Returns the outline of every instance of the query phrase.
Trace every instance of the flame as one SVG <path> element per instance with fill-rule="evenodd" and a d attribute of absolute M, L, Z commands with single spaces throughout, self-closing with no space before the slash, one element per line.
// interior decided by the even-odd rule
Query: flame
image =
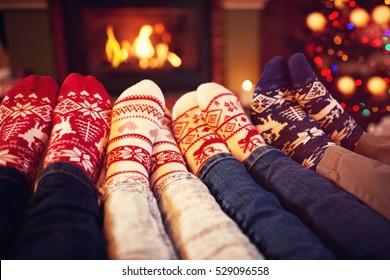
<path fill-rule="evenodd" d="M 116 40 L 112 24 L 106 27 L 107 39 L 105 49 L 108 62 L 110 62 L 113 68 L 117 68 L 121 64 L 128 61 L 133 58 L 137 58 L 140 69 L 149 69 L 162 68 L 168 61 L 172 66 L 176 68 L 181 66 L 182 62 L 181 58 L 176 54 L 169 50 L 169 44 L 171 40 L 170 34 L 166 31 L 165 27 L 162 23 L 158 23 L 153 27 L 150 25 L 143 25 L 140 29 L 139 33 L 132 43 L 124 39 L 120 44 L 117 39 Z M 162 40 L 154 46 L 150 38 L 153 34 L 157 34 Z"/>

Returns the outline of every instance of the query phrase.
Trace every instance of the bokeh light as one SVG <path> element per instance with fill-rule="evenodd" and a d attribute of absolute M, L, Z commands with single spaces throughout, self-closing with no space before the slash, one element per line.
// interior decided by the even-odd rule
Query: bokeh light
<path fill-rule="evenodd" d="M 387 84 L 383 77 L 375 76 L 373 77 L 371 77 L 367 82 L 367 88 L 370 93 L 374 96 L 382 96 L 386 94 L 387 86 Z"/>
<path fill-rule="evenodd" d="M 242 83 L 242 87 L 244 91 L 248 91 L 252 90 L 253 86 L 253 83 L 249 80 L 244 80 Z"/>
<path fill-rule="evenodd" d="M 337 87 L 341 94 L 345 96 L 350 96 L 354 94 L 356 87 L 355 81 L 352 77 L 348 76 L 341 76 L 337 81 Z"/>
<path fill-rule="evenodd" d="M 306 21 L 307 26 L 312 30 L 318 32 L 324 30 L 325 27 L 327 23 L 327 21 L 324 15 L 318 12 L 314 12 L 312 13 L 311 13 L 307 16 Z"/>
<path fill-rule="evenodd" d="M 372 17 L 375 23 L 383 25 L 388 23 L 390 20 L 390 9 L 388 6 L 384 5 L 380 5 L 376 7 L 375 7 L 372 12 Z"/>
<path fill-rule="evenodd" d="M 365 9 L 361 8 L 356 8 L 350 12 L 350 20 L 354 25 L 355 27 L 360 28 L 365 27 L 368 23 L 370 19 L 370 15 L 369 14 Z"/>

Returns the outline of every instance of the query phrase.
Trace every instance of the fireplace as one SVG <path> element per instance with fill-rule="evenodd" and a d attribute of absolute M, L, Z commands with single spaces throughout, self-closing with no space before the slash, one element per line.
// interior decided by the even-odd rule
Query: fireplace
<path fill-rule="evenodd" d="M 170 0 L 164 1 L 150 0 L 49 0 L 57 61 L 57 67 L 59 79 L 64 79 L 70 72 L 77 72 L 86 75 L 92 75 L 99 79 L 112 95 L 117 95 L 131 85 L 143 79 L 150 79 L 156 82 L 164 91 L 173 92 L 182 92 L 195 89 L 200 83 L 218 79 L 222 75 L 217 71 L 222 68 L 219 64 L 218 53 L 214 39 L 215 26 L 221 26 L 216 23 L 216 1 L 202 0 Z"/>

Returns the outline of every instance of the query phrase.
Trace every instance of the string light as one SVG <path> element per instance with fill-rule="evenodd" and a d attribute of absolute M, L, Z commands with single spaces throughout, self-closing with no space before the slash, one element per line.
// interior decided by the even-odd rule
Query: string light
<path fill-rule="evenodd" d="M 310 40 L 306 45 L 307 54 L 311 57 L 314 64 L 320 72 L 320 77 L 329 83 L 328 89 L 338 92 L 345 101 L 340 101 L 341 106 L 356 117 L 370 118 L 390 111 L 390 106 L 388 100 L 390 100 L 390 70 L 390 60 L 386 55 L 390 54 L 390 0 L 383 0 L 381 5 L 376 2 L 376 7 L 370 7 L 364 3 L 363 7 L 357 5 L 357 1 L 349 0 L 324 0 L 324 6 L 331 10 L 320 13 L 327 22 L 322 24 L 321 32 L 313 32 L 314 40 Z M 372 106 L 372 102 L 386 102 L 384 106 Z M 357 99 L 366 101 L 347 104 Z M 352 73 L 360 78 L 354 78 L 347 73 Z M 375 77 L 367 77 L 370 73 Z M 359 94 L 363 92 L 370 94 Z"/>
<path fill-rule="evenodd" d="M 369 109 L 366 109 L 362 110 L 362 115 L 366 117 L 370 115 L 370 113 L 371 113 Z"/>
<path fill-rule="evenodd" d="M 341 93 L 345 96 L 350 96 L 354 94 L 356 86 L 353 78 L 349 76 L 343 76 L 339 78 L 337 82 L 337 87 Z"/>
<path fill-rule="evenodd" d="M 325 27 L 327 23 L 326 20 L 326 18 L 321 13 L 317 12 L 312 12 L 314 13 L 311 13 L 307 16 L 306 21 L 307 26 L 312 30 L 316 32 L 322 31 Z"/>
<path fill-rule="evenodd" d="M 367 81 L 367 87 L 369 92 L 374 96 L 383 96 L 385 93 L 387 89 L 387 85 L 385 81 L 382 77 L 376 76 L 372 77 Z"/>
<path fill-rule="evenodd" d="M 380 5 L 376 7 L 375 7 L 372 12 L 372 17 L 375 23 L 382 25 L 387 24 L 390 20 L 390 9 L 388 6 L 384 5 Z"/>

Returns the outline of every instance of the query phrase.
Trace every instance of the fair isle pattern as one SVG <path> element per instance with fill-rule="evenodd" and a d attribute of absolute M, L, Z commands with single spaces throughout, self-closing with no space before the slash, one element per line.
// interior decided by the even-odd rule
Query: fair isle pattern
<path fill-rule="evenodd" d="M 341 106 L 332 96 L 323 84 L 317 78 L 306 58 L 303 54 L 297 53 L 292 56 L 289 61 L 289 69 L 292 79 L 293 89 L 295 93 L 295 98 L 304 109 L 318 124 L 324 131 L 335 143 L 353 151 L 357 142 L 364 133 L 363 129 L 359 127 L 355 121 Z"/>
<path fill-rule="evenodd" d="M 303 87 L 296 86 L 294 89 L 295 91 L 295 98 L 304 109 L 319 125 L 325 132 L 335 143 L 344 147 L 350 150 L 353 150 L 357 142 L 363 134 L 363 130 L 358 126 L 356 122 L 341 106 L 330 94 L 325 87 L 316 78 L 313 82 L 309 82 Z"/>
<path fill-rule="evenodd" d="M 112 163 L 117 161 L 124 162 L 128 161 L 129 162 L 136 162 L 140 164 L 144 168 L 146 173 L 149 173 L 150 161 L 150 156 L 149 152 L 141 147 L 132 145 L 127 145 L 125 146 L 117 147 L 109 152 L 107 156 L 107 165 L 111 165 Z"/>
<path fill-rule="evenodd" d="M 127 118 L 139 118 L 147 120 L 152 122 L 158 126 L 160 126 L 164 116 L 161 112 L 165 109 L 165 105 L 163 101 L 159 98 L 150 94 L 146 93 L 147 94 L 140 95 L 136 94 L 128 96 L 120 97 L 115 101 L 115 105 L 112 111 L 112 122 L 122 121 Z"/>
<path fill-rule="evenodd" d="M 198 103 L 202 110 L 203 117 L 209 126 L 213 128 L 219 136 L 226 144 L 231 153 L 241 161 L 244 162 L 251 152 L 260 146 L 265 145 L 264 141 L 258 131 L 251 122 L 234 94 L 228 91 L 223 87 L 214 83 L 208 83 L 200 86 L 197 93 Z"/>
<path fill-rule="evenodd" d="M 319 127 L 313 119 L 308 116 L 295 100 L 292 92 L 290 89 L 288 67 L 286 62 L 283 57 L 277 56 L 270 60 L 267 64 L 261 77 L 256 85 L 251 106 L 251 120 L 268 144 L 280 150 L 284 153 L 303 166 L 315 170 L 325 151 L 331 145 L 335 145 L 331 141 Z M 271 101 L 265 106 L 262 104 L 264 100 Z"/>
<path fill-rule="evenodd" d="M 50 132 L 52 125 L 52 118 L 53 108 L 57 100 L 57 93 L 58 87 L 52 78 L 33 75 L 24 79 L 7 93 L 0 107 L 0 165 L 14 168 L 25 174 L 31 182 L 35 179 L 36 171 L 42 156 L 43 151 L 48 141 Z"/>
<path fill-rule="evenodd" d="M 112 112 L 112 123 L 109 142 L 107 150 L 107 157 L 106 168 L 107 172 L 106 183 L 110 182 L 123 181 L 123 178 L 130 178 L 148 184 L 151 160 L 152 146 L 158 134 L 158 130 L 162 123 L 165 107 L 163 94 L 156 84 L 148 80 L 144 80 L 124 91 L 114 104 Z"/>
<path fill-rule="evenodd" d="M 285 88 L 273 90 L 267 90 L 266 95 L 274 96 L 275 101 L 273 105 L 264 110 L 259 110 L 261 107 L 260 103 L 263 98 L 264 94 L 260 93 L 264 90 L 260 87 L 256 87 L 254 97 L 252 103 L 252 110 L 251 114 L 252 120 L 256 127 L 267 143 L 279 149 L 284 153 L 305 167 L 315 169 L 322 157 L 326 148 L 334 144 L 331 141 L 311 118 L 305 113 L 301 107 L 292 100 L 291 92 Z M 281 91 L 284 95 L 280 95 Z"/>
<path fill-rule="evenodd" d="M 183 106 L 183 108 L 176 109 L 181 112 L 177 116 L 173 115 L 173 124 L 172 122 L 173 132 L 185 160 L 192 173 L 196 175 L 202 166 L 213 156 L 222 152 L 229 152 L 223 141 L 209 125 L 204 120 L 200 109 L 196 102 L 196 92 L 191 92 L 182 96 L 174 106 L 179 107 Z"/>
<path fill-rule="evenodd" d="M 185 162 L 178 146 L 172 133 L 172 124 L 171 113 L 167 109 L 164 116 L 162 128 L 160 129 L 152 150 L 150 177 L 150 185 L 152 190 L 156 197 L 159 197 L 159 192 L 165 181 L 178 173 L 188 172 Z"/>
<path fill-rule="evenodd" d="M 55 162 L 69 162 L 81 168 L 90 177 L 93 182 L 96 182 L 100 174 L 104 154 L 110 127 L 111 110 L 110 97 L 103 87 L 99 88 L 94 83 L 100 83 L 96 80 L 89 80 L 89 84 L 85 84 L 86 87 L 77 91 L 78 83 L 87 79 L 80 75 L 74 74 L 65 80 L 63 88 L 60 89 L 60 94 L 59 101 L 54 111 L 54 124 L 48 149 L 44 162 L 44 168 Z M 67 90 L 74 85 L 75 88 L 69 91 Z"/>

